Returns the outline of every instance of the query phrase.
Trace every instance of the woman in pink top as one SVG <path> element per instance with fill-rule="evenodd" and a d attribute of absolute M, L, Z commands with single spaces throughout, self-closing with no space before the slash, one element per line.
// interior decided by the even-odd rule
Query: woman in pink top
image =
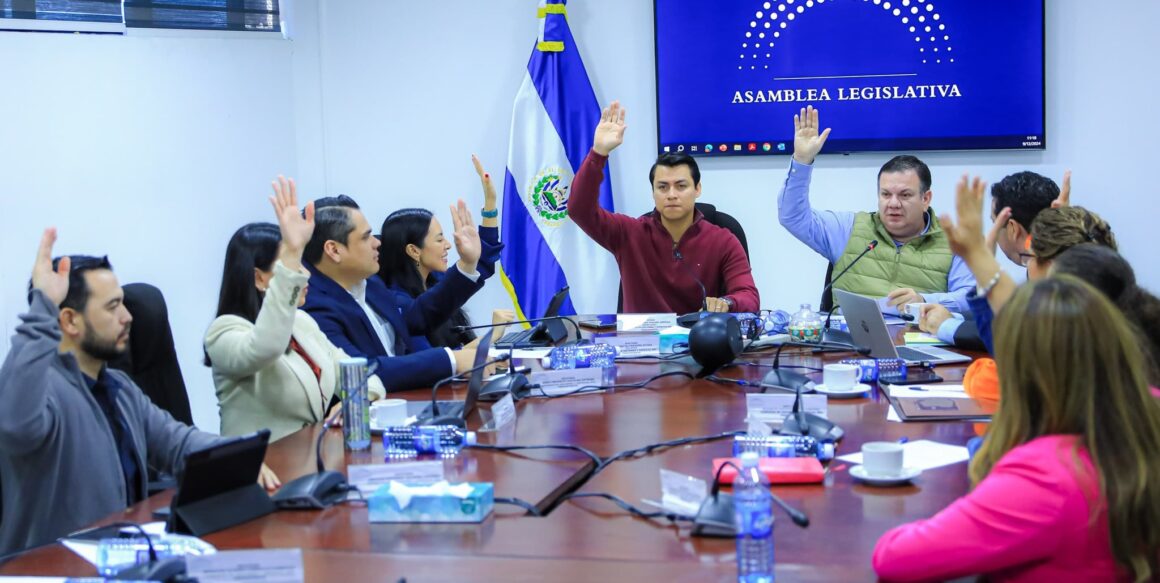
<path fill-rule="evenodd" d="M 937 581 L 979 573 L 994 581 L 1151 581 L 1160 578 L 1160 463 L 1160 405 L 1148 391 L 1146 359 L 1125 317 L 1101 293 L 1071 275 L 1060 275 L 1021 286 L 996 318 L 996 355 L 1002 399 L 985 441 L 969 467 L 974 490 L 932 518 L 900 526 L 883 535 L 874 552 L 873 565 L 880 578 L 891 581 Z"/>

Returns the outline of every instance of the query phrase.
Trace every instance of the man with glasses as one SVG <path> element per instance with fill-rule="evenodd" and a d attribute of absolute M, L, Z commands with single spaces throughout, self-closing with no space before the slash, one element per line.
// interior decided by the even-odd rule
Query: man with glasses
<path fill-rule="evenodd" d="M 1065 174 L 1062 189 L 1051 179 L 1031 171 L 1023 171 L 1008 176 L 992 186 L 992 219 L 994 224 L 986 240 L 993 252 L 997 246 L 1013 262 L 1026 268 L 1035 255 L 1030 251 L 1031 242 L 1030 234 L 1032 222 L 1041 211 L 1054 206 L 1066 206 L 1070 188 L 1070 173 Z M 920 328 L 925 331 L 936 334 L 940 340 L 958 347 L 977 350 L 984 350 L 973 320 L 951 312 L 940 305 L 927 305 L 923 309 L 919 322 Z"/>

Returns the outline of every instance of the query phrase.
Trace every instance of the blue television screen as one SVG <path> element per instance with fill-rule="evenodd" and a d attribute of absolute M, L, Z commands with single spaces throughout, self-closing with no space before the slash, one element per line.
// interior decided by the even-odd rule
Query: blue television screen
<path fill-rule="evenodd" d="M 682 151 L 696 156 L 793 154 L 793 115 L 809 104 L 819 109 L 822 127 L 833 128 L 823 152 L 1002 149 L 1033 150 L 1045 148 L 1044 43 L 1044 0 L 655 0 L 655 17 L 659 151 Z"/>

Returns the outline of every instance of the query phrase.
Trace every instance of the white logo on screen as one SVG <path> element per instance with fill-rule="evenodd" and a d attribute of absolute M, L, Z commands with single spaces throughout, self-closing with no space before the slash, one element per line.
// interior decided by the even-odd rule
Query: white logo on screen
<path fill-rule="evenodd" d="M 932 0 L 773 0 L 758 2 L 752 18 L 743 24 L 743 37 L 739 42 L 740 46 L 738 70 L 769 70 L 769 65 L 775 57 L 777 47 L 792 30 L 793 25 L 798 19 L 821 17 L 824 13 L 817 13 L 816 9 L 842 2 L 864 4 L 869 8 L 880 9 L 887 15 L 897 20 L 903 33 L 913 36 L 921 63 L 928 65 L 954 61 L 950 32 Z"/>

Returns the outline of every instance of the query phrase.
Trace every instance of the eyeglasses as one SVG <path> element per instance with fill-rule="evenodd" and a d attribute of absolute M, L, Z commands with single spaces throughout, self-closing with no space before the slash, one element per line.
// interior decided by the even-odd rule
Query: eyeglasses
<path fill-rule="evenodd" d="M 1022 253 L 1022 252 L 1018 254 L 1020 261 L 1021 266 L 1028 267 L 1031 261 L 1036 258 L 1036 255 L 1029 253 Z"/>

